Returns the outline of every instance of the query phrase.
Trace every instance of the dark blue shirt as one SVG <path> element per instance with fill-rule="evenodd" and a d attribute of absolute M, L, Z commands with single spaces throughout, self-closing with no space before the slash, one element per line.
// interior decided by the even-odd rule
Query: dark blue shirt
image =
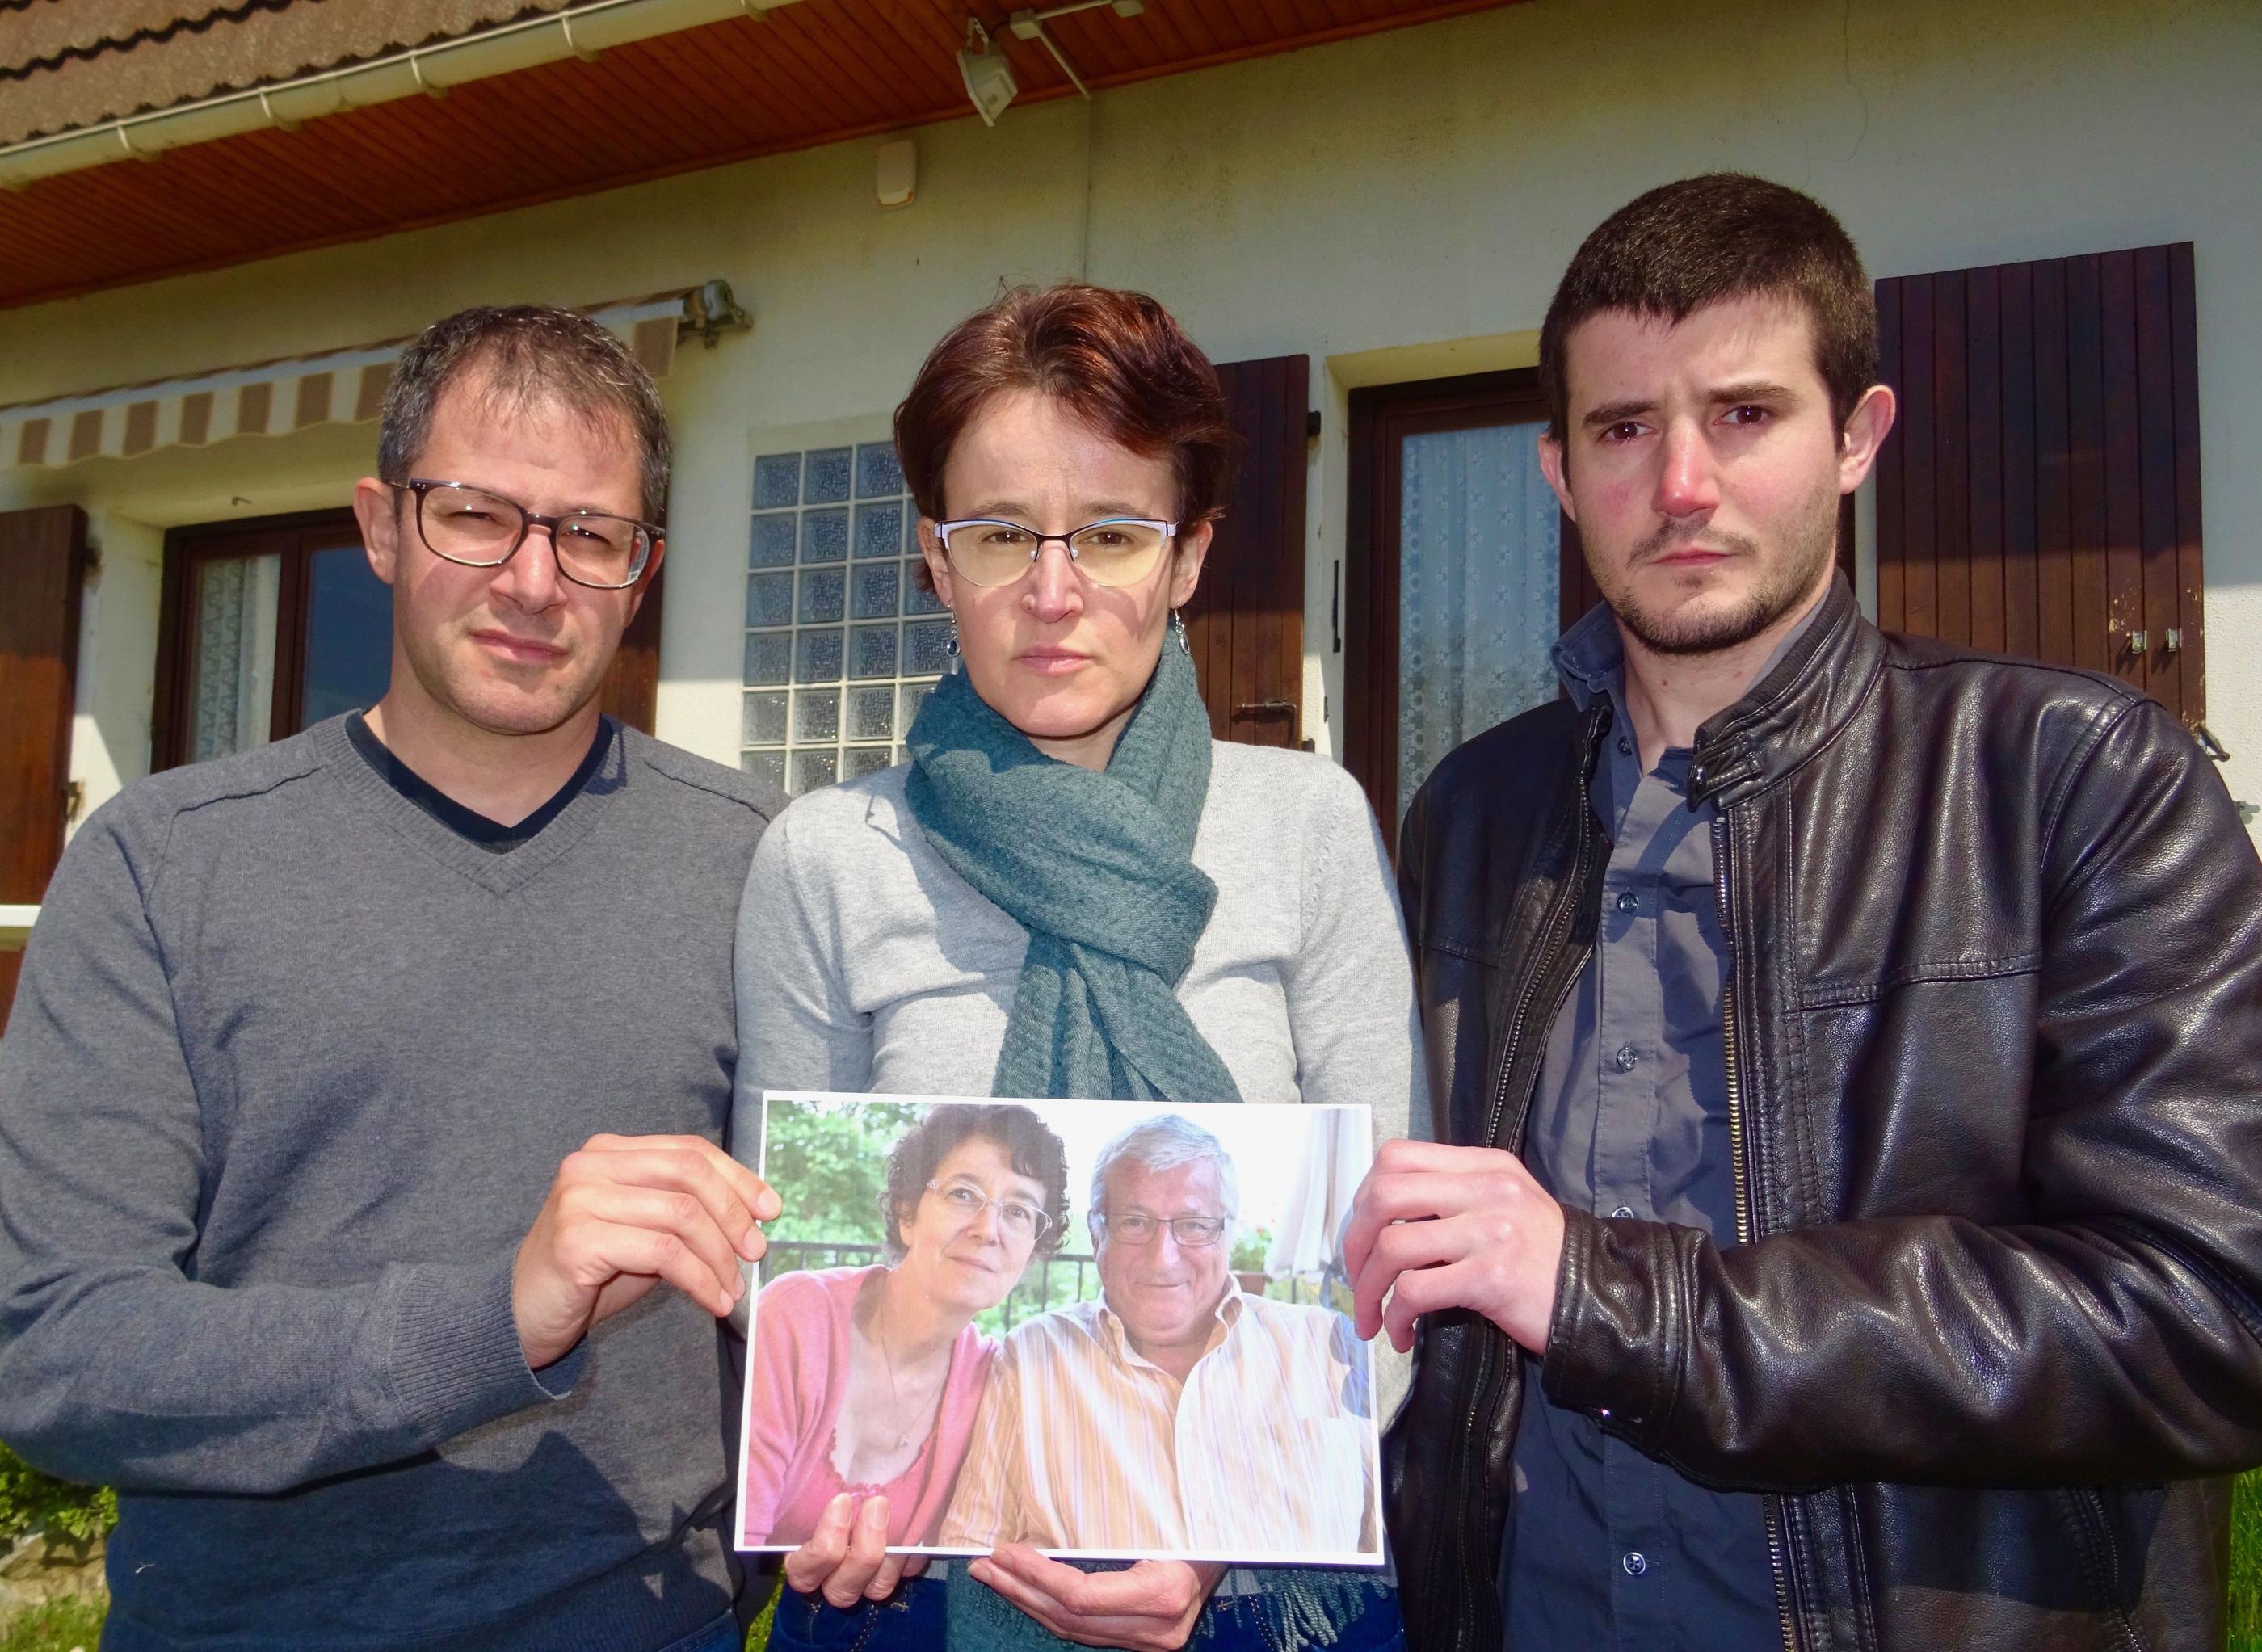
<path fill-rule="evenodd" d="M 1727 956 L 1715 893 L 1711 805 L 1687 803 L 1688 749 L 1671 749 L 1645 775 L 1623 697 L 1621 645 L 1610 610 L 1598 607 L 1564 636 L 1554 659 L 1569 693 L 1582 708 L 1606 696 L 1615 715 L 1595 773 L 1593 806 L 1612 848 L 1604 876 L 1596 949 L 1552 1027 L 1525 1133 L 1524 1160 L 1558 1200 L 1604 1218 L 1674 1223 L 1735 1242 L 1733 1154 L 1727 1112 L 1721 991 Z M 1538 1362 L 1530 1360 L 1514 1458 L 1516 1492 L 1502 1556 L 1501 1585 L 1510 1648 L 1708 1652 L 1777 1646 L 1781 1637 L 1760 1497 L 1703 1487 L 1605 1432 L 1591 1415 L 1551 1405 L 1540 1387 Z"/>

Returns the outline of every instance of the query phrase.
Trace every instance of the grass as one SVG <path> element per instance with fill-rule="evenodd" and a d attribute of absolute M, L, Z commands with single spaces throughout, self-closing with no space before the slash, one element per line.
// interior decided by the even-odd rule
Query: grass
<path fill-rule="evenodd" d="M 2236 1488 L 2232 1526 L 2230 1581 L 2230 1652 L 2262 1652 L 2262 1470 L 2241 1477 Z"/>
<path fill-rule="evenodd" d="M 0 1652 L 72 1652 L 72 1648 L 83 1648 L 85 1652 L 95 1652 L 106 1610 L 106 1603 L 98 1600 L 62 1602 L 40 1606 L 16 1619 L 0 1636 Z"/>

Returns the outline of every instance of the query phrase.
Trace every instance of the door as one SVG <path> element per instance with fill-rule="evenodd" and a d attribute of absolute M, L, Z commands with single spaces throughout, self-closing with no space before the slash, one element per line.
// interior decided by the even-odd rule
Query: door
<path fill-rule="evenodd" d="M 1215 739 L 1280 747 L 1308 747 L 1302 727 L 1303 637 L 1306 496 L 1310 436 L 1307 357 L 1292 356 L 1219 364 L 1218 371 L 1234 424 L 1244 443 L 1243 463 L 1214 537 L 1200 584 L 1185 612 L 1188 638 Z"/>
<path fill-rule="evenodd" d="M 77 506 L 63 505 L 0 515 L 0 905 L 38 905 L 63 848 L 76 655 L 86 552 L 86 519 Z M 20 954 L 0 949 L 0 1033 L 4 1035 L 19 972 Z"/>
<path fill-rule="evenodd" d="M 1533 371 L 1527 370 L 1355 390 L 1351 398 L 1350 538 L 1345 572 L 1346 762 L 1365 788 L 1390 843 L 1419 783 L 1454 746 L 1558 693 L 1550 653 L 1560 631 L 1596 599 L 1574 537 L 1539 468 L 1537 444 L 1547 420 Z"/>

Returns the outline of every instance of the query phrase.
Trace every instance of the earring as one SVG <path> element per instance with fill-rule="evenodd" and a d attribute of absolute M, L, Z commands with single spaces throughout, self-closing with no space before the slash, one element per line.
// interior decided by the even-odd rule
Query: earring
<path fill-rule="evenodd" d="M 951 623 L 951 630 L 949 637 L 944 646 L 946 653 L 954 660 L 961 657 L 962 650 L 957 624 L 955 617 Z"/>
<path fill-rule="evenodd" d="M 1191 648 L 1187 629 L 1179 610 L 1173 610 L 1171 615 L 1170 628 L 1176 642 L 1182 653 L 1191 658 Z"/>

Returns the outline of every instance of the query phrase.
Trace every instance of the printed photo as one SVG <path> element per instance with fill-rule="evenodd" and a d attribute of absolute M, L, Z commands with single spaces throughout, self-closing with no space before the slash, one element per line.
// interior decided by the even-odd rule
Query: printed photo
<path fill-rule="evenodd" d="M 750 1305 L 737 1530 L 742 1549 L 790 1549 L 808 1538 L 834 1497 L 885 1497 L 890 1547 L 937 1555 L 983 1553 L 1016 1540 L 1060 1556 L 1198 1559 L 1250 1563 L 1380 1564 L 1379 1448 L 1371 1347 L 1353 1334 L 1337 1238 L 1373 1149 L 1365 1107 L 1003 1100 L 769 1093 L 765 1099 L 760 1170 L 783 1201 Z"/>

